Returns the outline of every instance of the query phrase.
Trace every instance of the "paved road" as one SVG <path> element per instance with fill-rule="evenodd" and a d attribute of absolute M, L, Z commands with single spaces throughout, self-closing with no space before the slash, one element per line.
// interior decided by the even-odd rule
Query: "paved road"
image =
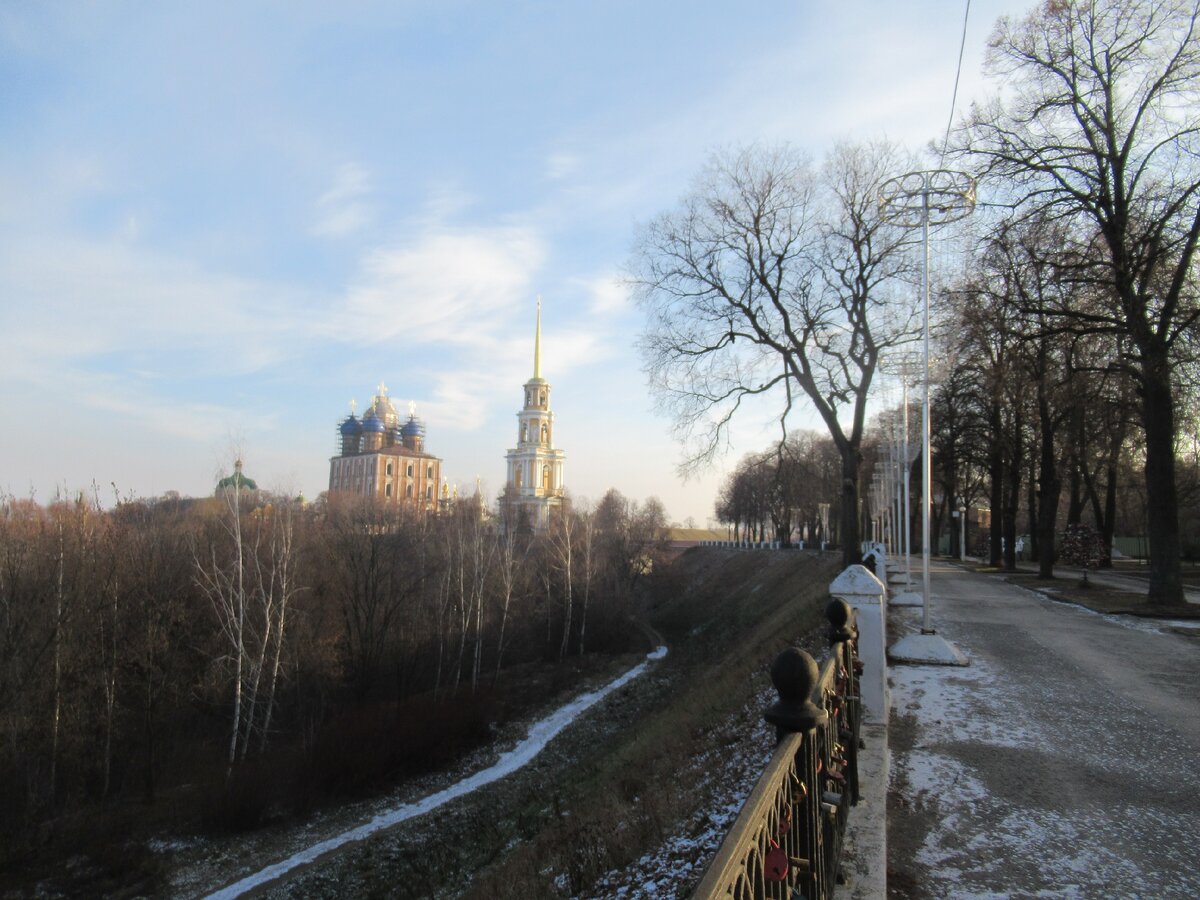
<path fill-rule="evenodd" d="M 1008 584 L 998 576 L 970 573 L 947 564 L 935 564 L 933 625 L 972 658 L 970 667 L 894 666 L 892 675 L 891 784 L 888 806 L 889 897 L 1200 897 L 1200 637 L 1174 633 L 1170 625 L 1102 616 Z M 920 609 L 892 609 L 890 641 L 920 625 Z"/>

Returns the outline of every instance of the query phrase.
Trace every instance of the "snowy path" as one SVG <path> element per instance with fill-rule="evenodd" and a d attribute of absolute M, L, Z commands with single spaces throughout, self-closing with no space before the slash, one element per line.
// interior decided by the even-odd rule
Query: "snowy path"
<path fill-rule="evenodd" d="M 421 816 L 477 789 L 500 779 L 523 767 L 538 755 L 551 740 L 585 711 L 611 693 L 643 674 L 651 661 L 664 658 L 668 652 L 666 646 L 661 646 L 647 655 L 647 659 L 603 687 L 580 696 L 534 724 L 525 739 L 501 756 L 496 763 L 444 789 L 419 800 L 380 813 L 364 824 L 310 846 L 277 863 L 267 867 L 209 895 L 220 900 L 237 897 L 275 881 L 295 869 L 311 864 L 324 855 L 405 821 Z"/>
<path fill-rule="evenodd" d="M 889 895 L 897 897 L 1199 897 L 1200 880 L 1195 861 L 1195 837 L 1200 831 L 1200 705 L 1196 693 L 1200 670 L 1195 639 L 1172 632 L 1172 623 L 1098 614 L 998 580 L 939 563 L 933 570 L 935 627 L 971 658 L 970 668 L 901 666 L 892 667 L 892 794 L 888 809 Z M 914 611 L 892 612 L 892 625 L 917 629 Z"/>

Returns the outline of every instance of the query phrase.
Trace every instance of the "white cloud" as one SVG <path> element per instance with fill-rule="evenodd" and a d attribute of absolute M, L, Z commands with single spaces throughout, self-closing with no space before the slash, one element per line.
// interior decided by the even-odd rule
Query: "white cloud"
<path fill-rule="evenodd" d="M 435 229 L 444 227 L 453 217 L 466 211 L 476 202 L 476 197 L 456 182 L 448 181 L 434 181 L 425 185 L 426 195 L 421 208 L 419 220 L 425 227 Z"/>
<path fill-rule="evenodd" d="M 575 174 L 582 166 L 582 159 L 579 155 L 566 152 L 559 152 L 548 155 L 546 162 L 546 176 L 551 180 L 560 180 Z"/>
<path fill-rule="evenodd" d="M 50 379 L 57 371 L 91 369 L 99 357 L 121 357 L 123 367 L 151 358 L 171 367 L 175 375 L 247 373 L 257 371 L 290 354 L 297 338 L 310 327 L 298 309 L 303 292 L 244 278 L 206 271 L 189 262 L 151 253 L 121 241 L 81 240 L 59 236 L 12 241 L 0 250 L 0 291 L 6 298 L 0 319 L 12 349 L 0 359 L 0 374 L 22 381 L 41 374 Z"/>
<path fill-rule="evenodd" d="M 587 279 L 573 279 L 572 284 L 576 285 L 590 298 L 589 311 L 595 316 L 610 316 L 630 311 L 630 298 L 628 288 L 616 274 Z"/>
<path fill-rule="evenodd" d="M 446 229 L 426 235 L 411 243 L 371 251 L 362 261 L 360 273 L 345 297 L 343 313 L 334 327 L 345 340 L 378 343 L 403 337 L 420 346 L 440 343 L 493 347 L 497 328 L 496 315 L 532 295 L 531 283 L 545 256 L 544 240 L 532 229 L 514 226 L 471 229 Z"/>
<path fill-rule="evenodd" d="M 318 218 L 309 231 L 314 235 L 330 237 L 344 237 L 360 230 L 373 220 L 373 210 L 365 200 L 373 190 L 370 173 L 362 166 L 353 162 L 341 164 L 335 173 L 333 185 L 317 200 Z"/>

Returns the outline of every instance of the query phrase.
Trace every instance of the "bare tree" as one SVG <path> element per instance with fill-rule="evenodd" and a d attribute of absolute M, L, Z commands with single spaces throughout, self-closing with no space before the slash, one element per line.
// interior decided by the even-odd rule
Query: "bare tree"
<path fill-rule="evenodd" d="M 563 593 L 563 619 L 562 632 L 558 650 L 558 657 L 560 661 L 568 654 L 574 611 L 574 558 L 578 527 L 577 516 L 568 501 L 552 519 L 549 534 L 549 539 L 552 557 L 562 579 Z"/>
<path fill-rule="evenodd" d="M 523 590 L 526 572 L 525 561 L 529 551 L 529 542 L 517 527 L 508 522 L 502 522 L 497 538 L 497 568 L 499 579 L 499 593 L 500 619 L 496 643 L 496 665 L 493 683 L 498 681 L 501 670 L 512 603 L 517 594 Z M 499 509 L 502 515 L 509 515 L 513 505 L 501 502 Z"/>
<path fill-rule="evenodd" d="M 1183 602 L 1175 466 L 1176 412 L 1174 393 L 1176 369 L 1200 313 L 1194 263 L 1200 228 L 1200 50 L 1196 32 L 1200 4 L 1192 0 L 1092 0 L 1088 2 L 1047 2 L 1021 21 L 1000 19 L 991 40 L 990 67 L 1004 85 L 1003 98 L 973 109 L 964 129 L 962 148 L 978 160 L 981 177 L 1012 198 L 1018 214 L 1039 211 L 1074 224 L 1074 231 L 1102 252 L 1091 275 L 1108 301 L 1103 308 L 1068 305 L 1056 311 L 1058 327 L 1113 334 L 1126 339 L 1122 364 L 1137 382 L 1144 428 L 1151 559 L 1149 599 L 1160 604 Z"/>
<path fill-rule="evenodd" d="M 800 396 L 819 414 L 842 457 L 841 534 L 845 562 L 857 562 L 860 556 L 857 504 L 867 399 L 882 351 L 914 338 L 916 321 L 911 305 L 897 302 L 913 265 L 904 233 L 881 220 L 877 201 L 879 184 L 907 163 L 893 144 L 839 145 L 819 173 L 794 150 L 754 148 L 715 156 L 679 209 L 658 218 L 643 232 L 633 266 L 635 291 L 650 320 L 640 347 L 661 406 L 674 416 L 679 435 L 693 442 L 682 468 L 691 469 L 709 461 L 724 445 L 732 418 L 747 401 L 772 396 L 779 405 L 780 441 L 786 441 L 789 415 Z"/>

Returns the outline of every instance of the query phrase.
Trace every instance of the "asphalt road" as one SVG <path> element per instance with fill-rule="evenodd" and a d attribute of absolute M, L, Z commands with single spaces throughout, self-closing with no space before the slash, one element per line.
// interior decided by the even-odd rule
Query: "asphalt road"
<path fill-rule="evenodd" d="M 897 666 L 892 667 L 891 771 L 888 816 L 889 897 L 1101 897 L 1200 898 L 1200 636 L 1176 633 L 1172 625 L 1097 614 L 1006 583 L 998 576 L 972 573 L 936 562 L 932 574 L 934 628 L 971 657 L 969 667 Z M 891 610 L 889 644 L 920 625 L 920 608 Z"/>

